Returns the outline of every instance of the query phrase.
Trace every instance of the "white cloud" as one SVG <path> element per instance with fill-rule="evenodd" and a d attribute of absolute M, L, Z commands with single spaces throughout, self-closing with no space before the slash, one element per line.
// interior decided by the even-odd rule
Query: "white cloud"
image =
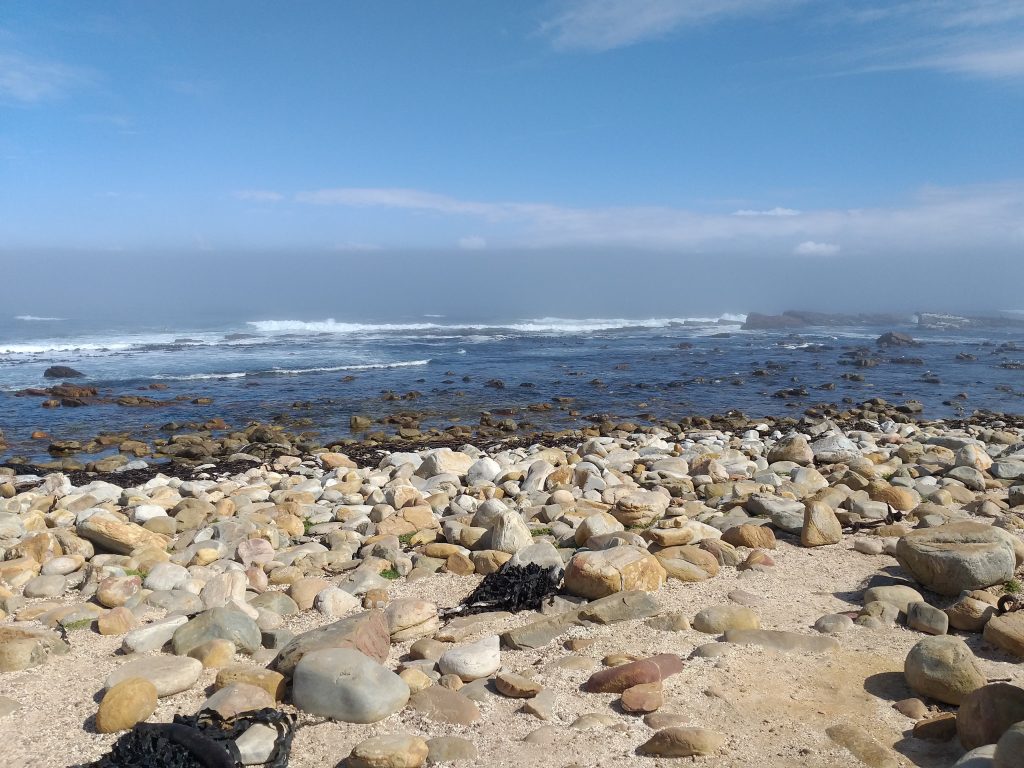
<path fill-rule="evenodd" d="M 275 191 L 267 190 L 249 189 L 251 190 L 238 190 L 233 193 L 233 197 L 239 200 L 253 202 L 281 202 L 285 196 Z"/>
<path fill-rule="evenodd" d="M 849 41 L 829 54 L 812 53 L 823 73 L 853 74 L 910 69 L 923 69 L 972 77 L 1004 79 L 1024 77 L 1024 3 L 1019 0 L 902 0 L 898 2 L 812 2 L 808 0 L 559 0 L 551 17 L 541 25 L 541 32 L 558 50 L 606 51 L 664 38 L 688 28 L 734 19 L 762 19 L 801 10 L 798 21 L 817 30 L 827 27 L 832 38 Z"/>
<path fill-rule="evenodd" d="M 0 53 L 0 100 L 10 100 L 26 104 L 32 104 L 52 100 L 63 96 L 71 87 L 85 82 L 89 79 L 84 73 L 57 62 L 30 59 L 13 53 Z"/>
<path fill-rule="evenodd" d="M 840 57 L 855 62 L 853 73 L 916 69 L 922 69 L 976 77 L 1002 79 L 1024 77 L 1024 3 L 1001 0 L 907 0 L 903 2 L 852 10 L 841 16 L 840 23 L 853 23 L 852 33 L 864 36 L 861 44 L 840 53 Z"/>
<path fill-rule="evenodd" d="M 743 209 L 734 211 L 732 215 L 737 216 L 796 216 L 800 214 L 800 210 L 778 207 L 765 210 L 759 210 Z"/>
<path fill-rule="evenodd" d="M 608 50 L 663 37 L 682 27 L 709 23 L 728 17 L 757 14 L 784 9 L 804 0 L 563 0 L 560 12 L 542 25 L 541 32 L 550 37 L 554 46 L 561 49 Z"/>
<path fill-rule="evenodd" d="M 458 244 L 459 248 L 463 250 L 484 250 L 487 246 L 487 242 L 485 238 L 473 235 L 475 236 L 466 236 L 459 239 Z"/>
<path fill-rule="evenodd" d="M 1020 230 L 1024 219 L 1024 181 L 1002 184 L 952 189 L 926 188 L 902 206 L 885 208 L 804 210 L 795 215 L 768 212 L 761 215 L 737 215 L 733 212 L 710 213 L 666 206 L 585 208 L 534 202 L 488 202 L 462 199 L 421 190 L 378 188 L 340 188 L 303 192 L 295 197 L 300 203 L 354 208 L 377 207 L 454 219 L 451 227 L 462 226 L 466 218 L 478 220 L 476 236 L 520 247 L 612 246 L 697 253 L 792 255 L 795 242 L 799 254 L 826 255 L 837 253 L 841 242 L 843 253 L 888 252 L 896 253 L 961 252 L 1020 249 Z"/>
<path fill-rule="evenodd" d="M 829 256 L 837 254 L 840 250 L 840 246 L 837 244 L 811 241 L 807 240 L 797 245 L 793 250 L 794 254 L 801 255 L 812 255 Z"/>

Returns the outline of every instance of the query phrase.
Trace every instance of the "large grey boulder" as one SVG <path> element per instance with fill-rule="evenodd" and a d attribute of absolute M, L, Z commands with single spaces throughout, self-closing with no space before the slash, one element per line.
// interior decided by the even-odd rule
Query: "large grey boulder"
<path fill-rule="evenodd" d="M 1013 577 L 1016 563 L 1012 534 L 986 524 L 968 521 L 912 531 L 900 539 L 897 545 L 896 556 L 901 566 L 921 584 L 935 592 L 946 595 L 958 595 L 965 590 L 981 589 L 1006 582 Z"/>
<path fill-rule="evenodd" d="M 295 706 L 308 713 L 351 723 L 374 723 L 402 709 L 409 699 L 410 689 L 401 677 L 359 652 L 349 647 L 313 651 L 304 655 L 294 668 L 292 693 Z"/>

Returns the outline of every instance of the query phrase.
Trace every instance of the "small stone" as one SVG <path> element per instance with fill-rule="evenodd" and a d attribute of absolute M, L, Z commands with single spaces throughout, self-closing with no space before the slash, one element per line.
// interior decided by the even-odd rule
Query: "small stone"
<path fill-rule="evenodd" d="M 496 672 L 501 667 L 500 640 L 497 635 L 492 635 L 483 638 L 473 643 L 452 648 L 445 652 L 438 661 L 442 674 L 455 674 L 465 681 L 488 677 Z"/>
<path fill-rule="evenodd" d="M 725 737 L 721 734 L 708 729 L 679 726 L 661 729 L 638 749 L 644 755 L 664 757 L 685 757 L 710 755 L 716 753 L 724 743 Z"/>
<path fill-rule="evenodd" d="M 621 693 L 627 689 L 640 684 L 659 682 L 683 670 L 683 663 L 679 656 L 672 654 L 659 654 L 659 655 L 595 672 L 582 687 L 584 691 L 592 693 Z"/>
<path fill-rule="evenodd" d="M 814 625 L 814 629 L 824 634 L 839 634 L 853 629 L 855 625 L 853 621 L 849 616 L 842 614 L 826 614 L 818 619 Z"/>
<path fill-rule="evenodd" d="M 753 549 L 776 549 L 776 539 L 771 527 L 751 524 L 743 524 L 727 529 L 722 535 L 722 540 L 734 546 L 741 546 Z"/>
<path fill-rule="evenodd" d="M 842 540 L 842 527 L 832 508 L 826 503 L 818 501 L 810 501 L 805 504 L 805 511 L 803 525 L 801 532 L 801 544 L 806 547 L 815 547 L 836 544 Z"/>
<path fill-rule="evenodd" d="M 107 636 L 125 634 L 138 627 L 138 621 L 134 613 L 129 609 L 122 606 L 108 611 L 97 619 L 97 627 L 99 634 Z"/>
<path fill-rule="evenodd" d="M 240 761 L 243 765 L 260 765 L 267 762 L 275 749 L 278 736 L 277 729 L 261 723 L 256 723 L 250 727 L 234 741 L 239 751 Z"/>
<path fill-rule="evenodd" d="M 428 752 L 427 765 L 473 760 L 477 758 L 478 752 L 474 744 L 466 739 L 455 736 L 441 736 L 427 740 Z"/>
<path fill-rule="evenodd" d="M 432 721 L 460 725 L 469 725 L 481 719 L 481 713 L 475 702 L 456 692 L 439 685 L 434 685 L 413 694 L 409 701 L 409 707 Z"/>
<path fill-rule="evenodd" d="M 264 708 L 274 708 L 276 699 L 260 687 L 244 683 L 234 683 L 219 689 L 208 698 L 201 709 L 216 710 L 223 718 L 230 718 L 247 711 L 257 711 Z"/>
<path fill-rule="evenodd" d="M 154 684 L 148 679 L 134 677 L 126 679 L 107 689 L 100 703 L 95 723 L 97 733 L 111 733 L 132 728 L 136 724 L 145 720 L 156 711 L 158 700 L 158 693 Z"/>
<path fill-rule="evenodd" d="M 952 740 L 957 735 L 957 717 L 955 713 L 941 713 L 936 716 L 918 720 L 913 727 L 913 736 L 918 739 L 943 742 Z"/>
<path fill-rule="evenodd" d="M 412 668 L 408 668 L 401 671 L 399 675 L 408 686 L 410 690 L 413 694 L 434 684 L 434 681 L 424 672 L 419 669 Z"/>
<path fill-rule="evenodd" d="M 691 625 L 687 616 L 682 611 L 677 611 L 650 618 L 645 622 L 646 626 L 660 631 L 673 632 L 687 631 L 691 629 Z"/>
<path fill-rule="evenodd" d="M 939 609 L 924 602 L 915 602 L 909 604 L 907 611 L 907 624 L 909 628 L 931 635 L 945 635 L 948 630 L 949 619 L 946 613 Z"/>
<path fill-rule="evenodd" d="M 731 629 L 760 629 L 759 616 L 747 607 L 738 605 L 720 605 L 704 609 L 695 616 L 692 624 L 694 629 L 707 634 L 720 635 Z"/>
<path fill-rule="evenodd" d="M 197 646 L 189 651 L 188 656 L 199 660 L 205 669 L 216 669 L 227 665 L 232 662 L 236 649 L 234 643 L 228 640 L 217 638 Z"/>
<path fill-rule="evenodd" d="M 418 768 L 424 764 L 428 756 L 429 749 L 426 741 L 416 736 L 400 734 L 389 734 L 369 738 L 357 744 L 352 750 L 347 762 L 348 768 Z"/>
<path fill-rule="evenodd" d="M 688 717 L 682 713 L 666 712 L 652 712 L 644 716 L 644 724 L 655 730 L 660 730 L 671 727 L 675 727 L 685 725 L 688 721 Z"/>
<path fill-rule="evenodd" d="M 554 716 L 554 711 L 555 697 L 553 690 L 542 690 L 534 697 L 526 700 L 520 711 L 543 720 L 551 720 Z"/>
<path fill-rule="evenodd" d="M 276 700 L 279 701 L 283 699 L 286 686 L 286 678 L 278 672 L 268 669 L 251 666 L 247 664 L 234 664 L 222 668 L 218 671 L 213 688 L 218 689 L 237 683 L 244 683 L 262 688 Z"/>
<path fill-rule="evenodd" d="M 510 698 L 531 698 L 535 696 L 543 689 L 538 682 L 518 674 L 504 672 L 497 675 L 495 682 L 495 686 L 499 693 Z"/>
<path fill-rule="evenodd" d="M 622 692 L 620 702 L 624 711 L 631 714 L 644 714 L 653 712 L 664 705 L 663 685 L 659 682 L 642 684 L 631 687 Z"/>
<path fill-rule="evenodd" d="M 928 711 L 927 707 L 921 699 L 915 697 L 898 701 L 893 704 L 893 708 L 910 719 L 919 720 L 923 718 L 927 715 Z"/>

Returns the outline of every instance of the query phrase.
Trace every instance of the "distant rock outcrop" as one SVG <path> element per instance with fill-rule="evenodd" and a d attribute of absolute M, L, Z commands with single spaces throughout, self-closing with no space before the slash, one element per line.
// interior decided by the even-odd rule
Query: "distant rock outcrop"
<path fill-rule="evenodd" d="M 921 343 L 914 339 L 909 335 L 893 331 L 889 331 L 881 335 L 876 341 L 877 345 L 883 347 L 921 346 Z"/>
<path fill-rule="evenodd" d="M 70 367 L 69 366 L 52 366 L 46 369 L 43 374 L 44 378 L 59 379 L 65 379 L 70 378 L 83 377 L 85 374 Z"/>

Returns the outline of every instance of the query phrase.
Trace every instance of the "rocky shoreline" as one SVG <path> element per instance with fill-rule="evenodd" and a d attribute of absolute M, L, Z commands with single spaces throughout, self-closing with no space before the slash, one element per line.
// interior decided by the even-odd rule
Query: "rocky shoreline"
<path fill-rule="evenodd" d="M 817 406 L 796 417 L 757 420 L 738 413 L 645 425 L 609 419 L 581 430 L 513 435 L 498 428 L 319 442 L 273 425 L 174 433 L 150 446 L 118 435 L 116 462 L 78 462 L 58 449 L 52 466 L 0 466 L 0 726 L 8 766 L 84 765 L 98 758 L 131 726 L 211 708 L 226 716 L 267 706 L 299 718 L 289 765 L 663 765 L 684 757 L 715 766 L 1012 766 L 1024 735 L 1024 614 L 1017 574 L 1024 557 L 1024 419 L 986 413 L 955 421 L 924 421 L 918 405 L 874 400 L 858 406 Z M 537 611 L 457 613 L 482 576 L 529 563 L 559 572 L 558 593 Z M 274 742 L 267 726 L 254 725 L 236 740 L 247 765 L 265 761 Z"/>

